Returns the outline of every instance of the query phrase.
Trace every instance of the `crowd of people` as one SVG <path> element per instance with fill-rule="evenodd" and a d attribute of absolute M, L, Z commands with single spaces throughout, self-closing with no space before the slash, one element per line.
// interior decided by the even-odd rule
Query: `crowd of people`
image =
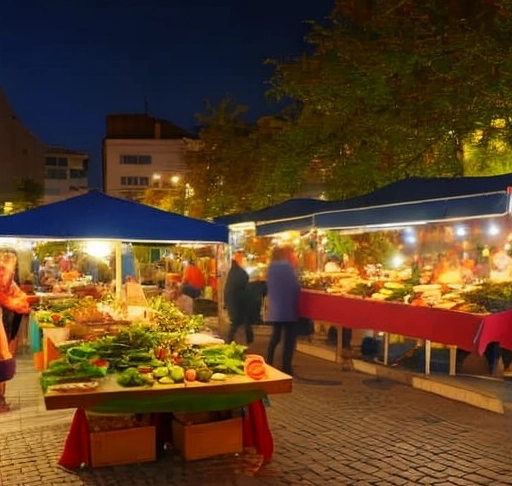
<path fill-rule="evenodd" d="M 228 343 L 233 341 L 239 328 L 244 328 L 246 343 L 251 344 L 254 340 L 253 326 L 262 321 L 261 313 L 263 300 L 266 296 L 268 309 L 266 319 L 272 327 L 272 332 L 267 352 L 267 363 L 273 366 L 275 351 L 280 342 L 283 334 L 282 372 L 293 375 L 292 363 L 297 335 L 297 322 L 299 318 L 299 303 L 300 285 L 297 274 L 296 267 L 297 261 L 291 247 L 274 247 L 264 281 L 257 270 L 250 273 L 246 272 L 247 260 L 243 252 L 235 252 L 227 277 L 224 292 L 224 304 L 230 320 L 230 327 L 227 338 Z"/>

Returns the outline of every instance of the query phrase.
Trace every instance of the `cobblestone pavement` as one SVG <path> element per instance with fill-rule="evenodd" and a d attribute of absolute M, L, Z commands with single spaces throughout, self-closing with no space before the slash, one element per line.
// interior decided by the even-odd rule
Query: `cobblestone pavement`
<path fill-rule="evenodd" d="M 353 372 L 340 372 L 334 364 L 297 354 L 295 370 L 297 374 L 292 395 L 272 396 L 268 412 L 275 442 L 275 455 L 271 463 L 262 466 L 260 457 L 249 451 L 237 457 L 223 457 L 189 463 L 185 463 L 170 453 L 154 463 L 82 471 L 76 474 L 61 470 L 56 466 L 68 428 L 71 415 L 69 411 L 45 412 L 37 386 L 37 378 L 28 360 L 20 359 L 20 372 L 10 386 L 9 397 L 14 409 L 9 416 L 0 416 L 0 485 L 5 486 L 57 485 L 118 486 L 152 485 L 181 486 L 279 486 L 283 485 L 358 486 L 441 485 L 451 486 L 512 485 L 512 448 L 510 442 L 512 423 L 509 415 L 494 414 L 392 382 Z"/>

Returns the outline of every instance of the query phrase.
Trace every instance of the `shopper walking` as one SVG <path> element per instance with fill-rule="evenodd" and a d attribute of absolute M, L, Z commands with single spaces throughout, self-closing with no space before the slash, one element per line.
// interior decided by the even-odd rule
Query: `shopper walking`
<path fill-rule="evenodd" d="M 267 271 L 268 320 L 272 326 L 272 333 L 268 348 L 267 357 L 268 364 L 273 365 L 275 351 L 281 340 L 281 336 L 284 332 L 282 362 L 282 371 L 288 374 L 293 375 L 292 363 L 297 335 L 297 323 L 299 315 L 299 306 L 300 284 L 294 268 L 291 249 L 287 247 L 276 247 L 273 251 L 271 261 Z"/>
<path fill-rule="evenodd" d="M 243 325 L 245 328 L 246 340 L 247 344 L 251 344 L 254 340 L 252 326 L 249 326 L 246 318 L 247 314 L 248 285 L 249 277 L 247 273 L 244 269 L 245 257 L 243 252 L 236 252 L 233 257 L 230 269 L 227 276 L 224 291 L 224 304 L 228 314 L 231 323 L 227 338 L 228 343 L 233 341 L 239 327 Z"/>

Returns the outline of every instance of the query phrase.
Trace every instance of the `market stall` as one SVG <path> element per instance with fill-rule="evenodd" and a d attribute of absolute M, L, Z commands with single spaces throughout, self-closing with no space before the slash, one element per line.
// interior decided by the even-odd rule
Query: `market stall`
<path fill-rule="evenodd" d="M 75 468 L 85 464 L 95 467 L 155 460 L 157 450 L 170 443 L 187 461 L 216 455 L 242 452 L 245 446 L 252 446 L 266 461 L 272 457 L 273 443 L 262 400 L 270 394 L 291 392 L 292 378 L 263 363 L 262 357 L 245 354 L 245 347 L 232 343 L 228 345 L 210 336 L 193 333 L 194 320 L 175 314 L 173 320 L 156 318 L 156 323 L 128 327 L 117 334 L 90 341 L 60 346 L 61 355 L 41 374 L 47 410 L 77 408 L 60 463 L 64 467 Z M 141 439 L 145 447 L 126 449 L 122 444 Z"/>
<path fill-rule="evenodd" d="M 330 323 L 338 329 L 337 344 L 340 353 L 342 327 L 384 332 L 384 361 L 387 362 L 390 333 L 425 341 L 425 353 L 429 356 L 431 341 L 450 347 L 450 373 L 455 372 L 455 347 L 482 354 L 491 346 L 511 347 L 511 321 L 509 292 L 512 280 L 510 198 L 511 174 L 493 177 L 410 179 L 391 184 L 370 194 L 348 200 L 331 202 L 318 201 L 308 209 L 307 201 L 286 202 L 274 207 L 248 214 L 232 215 L 217 220 L 229 222 L 235 228 L 245 226 L 251 218 L 257 235 L 271 238 L 275 245 L 286 239 L 294 244 L 300 256 L 303 283 L 302 314 L 306 317 Z M 429 373 L 429 358 L 425 359 L 425 371 Z"/>
<path fill-rule="evenodd" d="M 267 457 L 271 456 L 271 440 L 261 399 L 268 393 L 283 393 L 291 391 L 291 378 L 267 366 L 258 357 L 244 356 L 244 366 L 235 373 L 214 373 L 211 368 L 206 379 L 204 366 L 189 362 L 187 367 L 168 362 L 184 350 L 195 349 L 192 345 L 177 349 L 177 334 L 180 339 L 197 333 L 199 329 L 177 328 L 176 322 L 187 322 L 182 314 L 170 313 L 167 306 L 167 341 L 157 349 L 164 348 L 165 356 L 156 357 L 154 343 L 136 351 L 137 359 L 147 360 L 149 355 L 154 362 L 133 362 L 133 344 L 119 343 L 123 352 L 116 359 L 123 362 L 124 370 L 114 363 L 112 356 L 103 356 L 97 347 L 94 357 L 83 353 L 95 343 L 104 342 L 126 334 L 133 336 L 132 325 L 118 328 L 114 334 L 106 332 L 95 340 L 80 341 L 78 355 L 69 355 L 62 347 L 63 343 L 52 342 L 56 351 L 42 375 L 47 408 L 78 407 L 60 464 L 72 468 L 89 463 L 89 442 L 84 450 L 79 445 L 91 440 L 84 407 L 105 411 L 105 409 L 134 413 L 142 408 L 158 422 L 158 413 L 197 411 L 199 402 L 201 410 L 222 411 L 225 407 L 246 408 L 246 415 L 243 421 L 244 440 L 246 444 L 255 443 Z M 121 250 L 123 242 L 201 242 L 216 245 L 220 255 L 222 245 L 228 241 L 228 232 L 226 227 L 151 208 L 129 201 L 111 197 L 92 190 L 87 194 L 0 219 L 0 236 L 36 240 L 62 239 L 77 240 L 113 241 L 115 250 L 115 280 L 116 298 L 122 298 Z M 154 316 L 162 313 L 163 300 L 148 313 L 144 312 L 139 317 L 148 321 L 147 326 L 161 338 L 161 322 Z M 113 462 L 126 463 L 128 459 L 116 457 Z M 127 379 L 131 380 L 128 390 Z"/>

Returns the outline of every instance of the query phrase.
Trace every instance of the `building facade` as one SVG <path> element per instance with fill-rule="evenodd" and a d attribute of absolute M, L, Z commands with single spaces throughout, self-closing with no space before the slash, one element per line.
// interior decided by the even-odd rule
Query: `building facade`
<path fill-rule="evenodd" d="M 5 209 L 10 207 L 22 197 L 19 188 L 22 181 L 29 181 L 42 188 L 44 184 L 44 165 L 45 147 L 18 119 L 11 108 L 5 95 L 0 90 L 0 168 L 2 175 L 0 179 L 0 200 L 1 212 L 9 212 Z"/>
<path fill-rule="evenodd" d="M 45 176 L 44 183 L 44 203 L 49 203 L 68 198 L 78 194 L 88 189 L 88 171 L 89 157 L 86 153 L 74 151 L 66 148 L 53 146 L 55 147 L 48 147 L 45 154 L 44 165 Z"/>
<path fill-rule="evenodd" d="M 186 166 L 184 160 L 184 137 L 191 137 L 188 132 L 166 120 L 160 120 L 144 114 L 124 115 L 107 115 L 106 136 L 103 141 L 103 191 L 114 196 L 135 199 L 139 198 L 148 187 L 171 187 L 179 185 L 186 173 Z"/>

